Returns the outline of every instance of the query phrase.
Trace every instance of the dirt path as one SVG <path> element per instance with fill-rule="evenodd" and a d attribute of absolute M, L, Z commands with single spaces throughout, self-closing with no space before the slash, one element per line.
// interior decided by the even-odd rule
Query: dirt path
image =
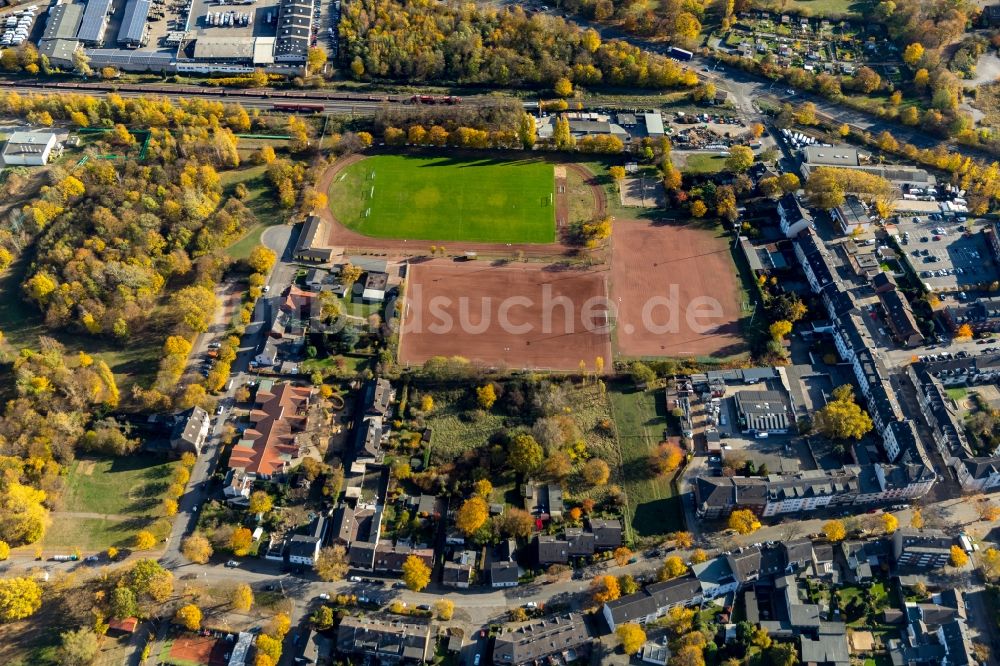
<path fill-rule="evenodd" d="M 55 511 L 53 515 L 78 519 L 102 519 L 113 520 L 121 522 L 132 520 L 137 516 L 130 516 L 119 514 L 108 514 L 89 512 Z"/>
<path fill-rule="evenodd" d="M 344 248 L 344 254 L 373 254 L 399 256 L 425 256 L 432 241 L 414 241 L 369 237 L 349 229 L 338 221 L 328 207 L 316 212 L 330 223 L 331 230 L 327 245 Z M 488 243 L 461 241 L 447 242 L 448 254 L 455 255 L 467 252 L 473 252 L 486 256 L 508 257 L 520 253 L 529 258 L 547 258 L 576 255 L 580 248 L 561 242 L 542 244 L 520 244 Z M 367 156 L 355 154 L 337 161 L 321 175 L 317 182 L 317 190 L 328 193 L 335 177 L 344 169 Z M 607 208 L 606 199 L 602 188 L 593 182 L 594 176 L 582 166 L 572 164 L 558 165 L 577 171 L 589 185 L 594 198 L 595 217 L 603 215 Z M 568 202 L 564 175 L 563 180 L 563 192 L 560 198 L 557 178 L 556 199 L 556 217 L 568 220 Z M 558 226 L 557 230 L 561 236 L 564 229 Z"/>

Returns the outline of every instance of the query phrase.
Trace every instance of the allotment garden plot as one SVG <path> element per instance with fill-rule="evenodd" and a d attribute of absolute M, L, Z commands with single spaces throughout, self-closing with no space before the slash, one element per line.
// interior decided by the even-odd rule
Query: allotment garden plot
<path fill-rule="evenodd" d="M 371 237 L 426 241 L 468 241 L 506 243 L 552 243 L 556 238 L 553 165 L 541 160 L 458 159 L 450 157 L 422 157 L 395 155 L 380 155 L 353 162 L 333 177 L 329 190 L 330 209 L 337 221 L 352 230 Z"/>

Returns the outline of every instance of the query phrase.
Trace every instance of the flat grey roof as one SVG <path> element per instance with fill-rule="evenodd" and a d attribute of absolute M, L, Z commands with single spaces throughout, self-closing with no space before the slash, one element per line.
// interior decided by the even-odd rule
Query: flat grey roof
<path fill-rule="evenodd" d="M 664 127 L 661 114 L 657 113 L 647 113 L 643 115 L 645 123 L 647 134 L 652 135 L 660 135 L 664 134 Z"/>
<path fill-rule="evenodd" d="M 58 39 L 75 39 L 80 26 L 84 9 L 84 4 L 59 4 L 50 10 L 42 38 L 43 40 Z"/>
<path fill-rule="evenodd" d="M 196 39 L 194 47 L 194 56 L 195 60 L 228 59 L 244 59 L 250 61 L 254 56 L 254 39 L 248 36 L 243 37 L 200 37 Z"/>
<path fill-rule="evenodd" d="M 804 148 L 805 161 L 811 164 L 819 165 L 840 166 L 858 166 L 860 162 L 857 149 L 845 146 L 835 146 L 831 147 L 810 145 Z"/>

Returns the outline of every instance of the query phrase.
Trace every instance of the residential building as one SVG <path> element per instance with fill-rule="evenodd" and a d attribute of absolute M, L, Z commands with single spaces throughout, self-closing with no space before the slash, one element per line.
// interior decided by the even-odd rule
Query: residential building
<path fill-rule="evenodd" d="M 387 571 L 401 574 L 403 565 L 408 558 L 412 556 L 421 560 L 429 567 L 433 566 L 434 553 L 432 549 L 421 544 L 413 545 L 399 541 L 395 543 L 387 539 L 380 539 L 375 548 L 373 569 L 377 571 Z"/>
<path fill-rule="evenodd" d="M 305 438 L 300 438 L 300 434 L 307 428 L 309 417 L 308 413 L 314 391 L 312 387 L 296 386 L 286 382 L 276 383 L 270 380 L 262 380 L 258 388 L 255 404 L 249 415 L 250 424 L 234 446 L 230 455 L 229 467 L 256 478 L 269 478 L 273 476 L 283 474 L 301 459 L 309 445 Z"/>
<path fill-rule="evenodd" d="M 749 509 L 758 514 L 762 513 L 767 504 L 768 488 L 766 480 L 756 477 L 713 477 L 697 476 L 694 481 L 694 488 L 697 515 L 701 518 L 712 519 L 728 516 L 735 509 Z"/>
<path fill-rule="evenodd" d="M 947 396 L 941 379 L 960 377 L 963 384 L 970 378 L 979 374 L 975 366 L 959 366 L 962 370 L 925 363 L 917 363 L 907 366 L 906 375 L 916 389 L 916 397 L 922 419 L 932 434 L 933 441 L 945 464 L 953 470 L 963 490 L 967 492 L 983 492 L 1000 486 L 1000 455 L 995 452 L 975 452 L 966 436 L 964 425 L 957 410 Z"/>
<path fill-rule="evenodd" d="M 7 140 L 2 152 L 3 161 L 6 166 L 39 166 L 46 165 L 51 154 L 56 145 L 56 134 L 49 132 L 13 132 Z"/>
<path fill-rule="evenodd" d="M 490 566 L 490 581 L 491 587 L 496 589 L 514 587 L 518 586 L 520 575 L 520 569 L 515 561 L 503 561 L 493 562 Z"/>
<path fill-rule="evenodd" d="M 599 551 L 604 550 L 611 550 L 617 548 L 623 544 L 623 531 L 620 519 L 612 519 L 590 518 L 587 523 L 588 528 L 595 535 L 595 549 Z"/>
<path fill-rule="evenodd" d="M 830 285 L 834 283 L 835 276 L 831 257 L 822 242 L 811 228 L 796 238 L 793 245 L 795 254 L 811 288 L 814 293 L 820 293 Z"/>
<path fill-rule="evenodd" d="M 810 512 L 826 507 L 869 505 L 913 499 L 925 495 L 933 485 L 936 476 L 925 463 L 908 459 L 905 463 L 896 465 L 881 464 L 851 465 L 835 470 L 807 470 L 782 474 L 771 474 L 766 477 L 729 477 L 699 476 L 694 479 L 695 508 L 698 516 L 704 518 L 716 518 L 728 516 L 735 509 L 748 509 L 763 517 Z"/>
<path fill-rule="evenodd" d="M 941 568 L 948 563 L 951 553 L 951 547 L 954 543 L 953 539 L 940 530 L 918 530 L 911 528 L 901 528 L 892 534 L 893 556 L 897 567 L 901 569 L 916 569 L 927 571 Z"/>
<path fill-rule="evenodd" d="M 172 450 L 178 453 L 190 452 L 199 455 L 210 433 L 211 417 L 205 409 L 195 406 L 175 416 L 173 428 L 171 432 L 170 442 Z"/>
<path fill-rule="evenodd" d="M 561 488 L 558 484 L 550 483 L 546 484 L 530 481 L 523 486 L 522 491 L 524 499 L 524 510 L 543 521 L 549 519 L 557 521 L 562 520 L 564 508 Z"/>
<path fill-rule="evenodd" d="M 902 618 L 905 626 L 896 638 L 890 638 L 886 644 L 892 666 L 971 666 L 979 662 L 973 656 L 972 643 L 966 622 L 965 604 L 961 591 L 953 588 L 934 596 L 934 603 L 923 603 L 905 602 Z"/>
<path fill-rule="evenodd" d="M 523 666 L 545 663 L 553 657 L 560 657 L 560 663 L 571 663 L 578 659 L 582 651 L 588 648 L 592 640 L 588 631 L 582 615 L 575 613 L 539 619 L 504 627 L 495 640 L 493 655 L 494 663 L 515 666 Z"/>
<path fill-rule="evenodd" d="M 828 634 L 821 634 L 814 639 L 804 635 L 799 637 L 800 645 L 801 663 L 813 666 L 850 666 L 851 662 L 848 645 L 844 635 Z"/>
<path fill-rule="evenodd" d="M 714 599 L 735 592 L 740 586 L 740 582 L 737 580 L 727 557 L 719 556 L 691 566 L 691 572 L 699 582 L 703 599 Z"/>
<path fill-rule="evenodd" d="M 631 623 L 645 624 L 665 615 L 671 608 L 689 606 L 699 604 L 703 600 L 700 582 L 693 574 L 689 573 L 675 579 L 646 586 L 642 591 L 604 604 L 602 613 L 612 631 L 622 624 Z"/>
<path fill-rule="evenodd" d="M 879 299 L 886 317 L 887 322 L 894 339 L 903 346 L 910 347 L 922 344 L 924 339 L 915 318 L 911 307 L 908 301 L 901 291 L 895 289 L 888 291 L 884 291 L 878 294 Z"/>
<path fill-rule="evenodd" d="M 564 564 L 568 562 L 570 557 L 569 542 L 565 540 L 552 535 L 538 534 L 535 538 L 536 561 L 543 566 L 554 564 Z"/>
<path fill-rule="evenodd" d="M 781 230 L 787 238 L 795 238 L 813 227 L 814 223 L 810 213 L 802 207 L 794 194 L 788 193 L 779 200 L 778 209 Z"/>
<path fill-rule="evenodd" d="M 314 565 L 322 545 L 325 540 L 328 522 L 322 515 L 313 520 L 307 534 L 297 534 L 292 536 L 288 543 L 288 557 L 291 564 L 310 566 Z"/>
<path fill-rule="evenodd" d="M 408 663 L 421 664 L 430 660 L 434 652 L 434 641 L 431 623 L 412 619 L 403 620 L 367 616 L 363 617 L 348 615 L 342 619 L 337 631 L 336 650 L 343 655 L 357 654 L 371 658 L 380 664 L 404 664 Z"/>
<path fill-rule="evenodd" d="M 224 478 L 223 487 L 224 495 L 227 500 L 248 500 L 253 488 L 253 479 L 241 470 L 235 469 L 229 469 Z"/>
<path fill-rule="evenodd" d="M 941 320 L 952 333 L 956 333 L 962 325 L 968 325 L 974 334 L 993 333 L 1000 332 L 1000 297 L 980 297 L 973 301 L 962 303 L 948 300 L 938 312 Z"/>
<path fill-rule="evenodd" d="M 477 552 L 470 550 L 462 550 L 456 552 L 451 560 L 444 562 L 442 584 L 446 586 L 462 589 L 468 589 L 473 582 L 477 565 Z"/>

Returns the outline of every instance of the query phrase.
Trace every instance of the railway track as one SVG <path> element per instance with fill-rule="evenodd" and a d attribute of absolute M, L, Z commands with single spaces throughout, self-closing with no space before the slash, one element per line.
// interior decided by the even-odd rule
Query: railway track
<path fill-rule="evenodd" d="M 383 105 L 454 105 L 491 106 L 497 103 L 496 98 L 488 96 L 476 96 L 460 98 L 452 96 L 406 95 L 375 93 L 353 93 L 329 91 L 306 91 L 265 88 L 235 88 L 164 84 L 121 84 L 102 82 L 44 81 L 5 81 L 17 91 L 53 94 L 61 92 L 104 95 L 116 93 L 126 96 L 149 95 L 182 96 L 203 98 L 244 103 L 253 100 L 258 107 L 263 103 L 272 101 L 276 110 L 321 112 L 332 106 L 338 108 L 354 105 L 362 109 L 378 108 Z"/>

